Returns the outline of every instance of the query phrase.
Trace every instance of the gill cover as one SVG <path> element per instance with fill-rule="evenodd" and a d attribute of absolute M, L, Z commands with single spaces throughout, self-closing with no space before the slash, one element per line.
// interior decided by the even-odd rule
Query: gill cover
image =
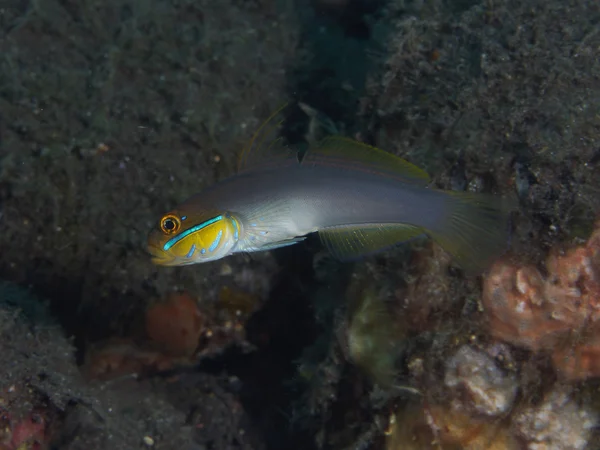
<path fill-rule="evenodd" d="M 159 226 L 150 234 L 148 243 L 149 251 L 154 255 L 153 262 L 160 265 L 183 265 L 209 261 L 222 258 L 232 252 L 239 239 L 240 231 L 239 221 L 228 213 L 216 214 L 203 214 L 199 217 L 193 217 L 170 212 L 165 215 L 160 219 Z"/>

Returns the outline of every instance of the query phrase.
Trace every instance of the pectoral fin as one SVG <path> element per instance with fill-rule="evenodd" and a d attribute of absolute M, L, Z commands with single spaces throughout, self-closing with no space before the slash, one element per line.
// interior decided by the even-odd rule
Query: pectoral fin
<path fill-rule="evenodd" d="M 331 253 L 332 255 L 341 260 L 352 260 L 370 254 L 385 250 L 401 243 L 425 234 L 422 228 L 406 224 L 355 224 L 321 229 L 318 233 L 322 243 Z"/>

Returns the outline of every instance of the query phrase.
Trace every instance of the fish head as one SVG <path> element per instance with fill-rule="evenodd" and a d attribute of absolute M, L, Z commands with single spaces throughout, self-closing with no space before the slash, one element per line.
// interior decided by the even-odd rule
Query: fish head
<path fill-rule="evenodd" d="M 239 239 L 240 233 L 240 222 L 232 214 L 224 212 L 211 212 L 205 211 L 198 213 L 179 211 L 171 211 L 161 217 L 158 223 L 150 232 L 147 243 L 147 250 L 152 256 L 152 262 L 158 265 L 171 266 L 179 266 L 207 262 L 220 259 L 232 253 Z"/>

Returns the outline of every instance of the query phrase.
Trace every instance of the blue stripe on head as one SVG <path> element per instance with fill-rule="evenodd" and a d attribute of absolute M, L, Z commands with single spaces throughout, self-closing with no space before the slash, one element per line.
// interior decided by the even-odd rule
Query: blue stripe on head
<path fill-rule="evenodd" d="M 163 247 L 163 251 L 167 251 L 180 241 L 190 235 L 212 224 L 222 220 L 223 216 L 220 215 L 215 217 L 200 224 L 194 226 L 186 230 L 180 234 L 174 237 L 165 243 Z"/>
<path fill-rule="evenodd" d="M 219 244 L 223 233 L 222 230 L 220 230 L 217 235 L 215 239 L 207 251 L 212 252 L 218 247 Z"/>

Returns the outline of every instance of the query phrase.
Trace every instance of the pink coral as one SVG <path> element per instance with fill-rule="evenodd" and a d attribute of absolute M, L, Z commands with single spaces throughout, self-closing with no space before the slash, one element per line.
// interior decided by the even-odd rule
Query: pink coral
<path fill-rule="evenodd" d="M 510 343 L 536 351 L 551 351 L 556 369 L 569 380 L 600 376 L 600 364 L 593 362 L 600 358 L 600 222 L 595 230 L 586 244 L 573 248 L 566 252 L 553 252 L 546 261 L 547 276 L 543 276 L 539 270 L 530 266 L 519 267 L 507 261 L 500 261 L 493 266 L 484 284 L 483 303 L 493 336 Z"/>

